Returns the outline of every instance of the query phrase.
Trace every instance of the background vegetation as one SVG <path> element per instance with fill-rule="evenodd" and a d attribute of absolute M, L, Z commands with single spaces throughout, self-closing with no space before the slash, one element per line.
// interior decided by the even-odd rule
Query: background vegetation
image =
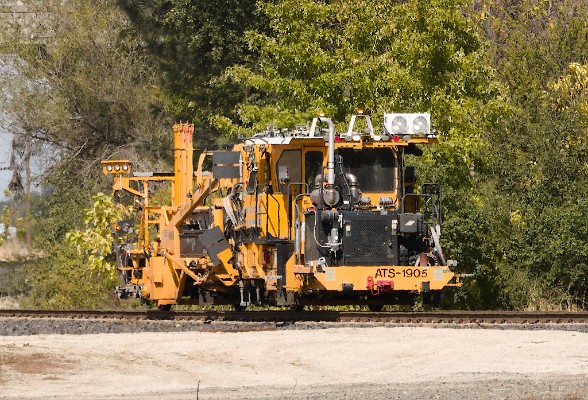
<path fill-rule="evenodd" d="M 251 133 L 268 124 L 293 125 L 323 110 L 344 125 L 346 116 L 361 107 L 380 121 L 382 111 L 429 111 L 442 136 L 442 144 L 415 161 L 424 178 L 443 183 L 447 218 L 444 233 L 446 252 L 460 261 L 460 271 L 477 275 L 464 290 L 455 292 L 448 301 L 457 307 L 518 309 L 537 308 L 586 308 L 588 300 L 588 5 L 584 0 L 543 1 L 471 0 L 374 1 L 247 0 L 243 1 L 123 0 L 51 0 L 24 2 L 36 13 L 34 22 L 15 18 L 1 36 L 2 54 L 11 56 L 19 76 L 5 89 L 4 124 L 15 135 L 13 171 L 19 179 L 11 186 L 15 209 L 26 194 L 26 166 L 29 159 L 43 160 L 42 176 L 36 182 L 42 189 L 41 201 L 30 205 L 33 245 L 42 251 L 27 279 L 31 304 L 53 307 L 108 307 L 112 282 L 97 275 L 64 238 L 69 230 L 83 227 L 84 210 L 92 205 L 92 195 L 109 189 L 100 172 L 100 158 L 128 157 L 141 169 L 158 169 L 170 164 L 170 125 L 173 120 L 188 119 L 197 123 L 196 142 L 199 149 L 228 144 L 237 132 Z"/>

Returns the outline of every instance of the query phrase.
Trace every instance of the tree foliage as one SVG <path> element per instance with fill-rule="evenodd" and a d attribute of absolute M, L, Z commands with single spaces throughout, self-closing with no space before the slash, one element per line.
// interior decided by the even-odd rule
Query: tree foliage
<path fill-rule="evenodd" d="M 231 65 L 251 62 L 251 53 L 247 47 L 244 38 L 244 32 L 249 29 L 264 30 L 264 20 L 256 14 L 256 0 L 205 1 L 165 0 L 119 0 L 120 5 L 137 28 L 137 33 L 142 40 L 146 56 L 159 70 L 159 81 L 169 100 L 166 107 L 176 119 L 188 119 L 196 123 L 195 141 L 199 147 L 210 147 L 224 141 L 218 130 L 211 124 L 210 115 L 218 113 L 232 115 L 233 106 L 243 97 L 243 92 L 237 87 L 219 79 L 224 70 Z"/>
<path fill-rule="evenodd" d="M 461 13 L 459 3 L 447 1 L 406 2 L 377 1 L 354 2 L 342 0 L 328 2 L 296 1 L 260 2 L 259 7 L 269 20 L 270 29 L 268 33 L 253 31 L 246 32 L 248 43 L 259 56 L 254 66 L 237 66 L 230 69 L 228 75 L 251 91 L 248 101 L 240 106 L 241 121 L 247 124 L 259 121 L 265 106 L 271 110 L 278 106 L 286 112 L 298 111 L 313 116 L 322 110 L 340 122 L 359 107 L 376 116 L 384 111 L 429 110 L 444 106 L 437 114 L 448 111 L 455 99 L 490 99 L 496 94 L 487 76 L 491 72 L 480 62 L 483 55 L 480 39 L 475 26 Z M 449 131 L 448 120 L 442 120 L 441 131 Z"/>
<path fill-rule="evenodd" d="M 81 220 L 83 204 L 91 205 L 91 194 L 105 189 L 106 179 L 101 175 L 100 160 L 115 157 L 130 158 L 139 169 L 162 165 L 173 157 L 170 148 L 169 122 L 164 113 L 163 97 L 157 84 L 156 71 L 148 65 L 134 31 L 124 13 L 111 1 L 95 1 L 79 0 L 63 2 L 50 0 L 41 2 L 30 1 L 26 4 L 43 22 L 32 24 L 35 30 L 24 39 L 22 29 L 30 29 L 30 24 L 16 25 L 2 34 L 2 50 L 13 54 L 20 62 L 15 63 L 20 79 L 14 79 L 11 89 L 12 99 L 4 111 L 15 117 L 10 127 L 13 135 L 45 144 L 35 148 L 36 156 L 47 161 L 43 166 L 46 201 L 52 206 L 46 212 L 56 214 L 44 216 L 53 224 L 44 223 L 51 234 L 40 238 L 58 241 Z"/>
<path fill-rule="evenodd" d="M 113 281 L 117 278 L 118 274 L 117 266 L 113 256 L 113 247 L 115 240 L 114 233 L 116 224 L 129 216 L 132 211 L 132 207 L 126 207 L 121 204 L 115 204 L 112 197 L 103 193 L 99 193 L 92 197 L 94 201 L 92 207 L 86 210 L 84 219 L 85 229 L 76 229 L 71 231 L 66 234 L 66 239 L 77 248 L 78 253 L 85 256 L 88 264 L 88 268 L 91 273 L 101 275 L 108 279 Z M 124 234 L 130 235 L 131 231 Z"/>
<path fill-rule="evenodd" d="M 108 189 L 97 162 L 103 158 L 128 156 L 140 168 L 156 168 L 171 159 L 168 122 L 175 118 L 196 121 L 196 147 L 209 147 L 238 132 L 255 133 L 269 124 L 292 126 L 323 111 L 341 124 L 359 107 L 372 115 L 380 127 L 382 112 L 430 112 L 441 134 L 441 144 L 413 161 L 427 180 L 443 182 L 446 218 L 443 240 L 447 254 L 460 261 L 460 270 L 477 274 L 464 290 L 455 293 L 452 305 L 476 308 L 586 307 L 588 303 L 587 216 L 588 178 L 588 5 L 584 0 L 541 1 L 475 0 L 374 1 L 324 0 L 191 1 L 179 0 L 67 0 L 27 1 L 45 17 L 33 41 L 22 39 L 17 26 L 2 33 L 3 52 L 17 55 L 20 80 L 14 79 L 10 112 L 17 116 L 12 131 L 34 144 L 33 151 L 51 161 L 45 180 L 44 205 L 37 205 L 37 242 L 52 249 L 32 280 L 34 294 L 51 306 L 80 302 L 84 290 L 95 291 L 110 281 L 88 270 L 88 260 L 63 243 L 66 233 L 82 226 L 85 217 L 98 222 L 100 213 L 84 216 L 83 208 L 93 205 L 91 194 Z M 83 247 L 90 240 L 102 244 L 95 264 L 108 257 L 109 232 L 100 232 L 97 239 L 87 227 L 69 236 Z M 85 276 L 84 288 L 76 286 Z"/>
<path fill-rule="evenodd" d="M 23 302 L 23 307 L 62 309 L 103 309 L 116 305 L 113 283 L 89 271 L 84 257 L 80 257 L 73 246 L 63 243 L 58 243 L 44 257 L 26 261 L 28 272 L 27 283 L 31 287 L 27 297 Z"/>
<path fill-rule="evenodd" d="M 38 306 L 65 307 L 82 307 L 95 305 L 109 298 L 112 285 L 110 281 L 90 270 L 87 258 L 80 256 L 65 240 L 66 233 L 83 224 L 85 207 L 92 204 L 91 194 L 108 189 L 108 180 L 101 175 L 100 159 L 128 157 L 139 169 L 154 169 L 171 159 L 169 123 L 173 119 L 166 117 L 162 92 L 158 85 L 155 69 L 147 62 L 136 34 L 125 14 L 111 1 L 73 0 L 69 1 L 51 0 L 40 2 L 31 0 L 23 3 L 28 11 L 35 12 L 19 20 L 1 34 L 2 52 L 14 56 L 19 79 L 13 79 L 10 89 L 12 101 L 4 105 L 4 112 L 14 116 L 10 128 L 12 134 L 42 144 L 34 147 L 35 155 L 45 161 L 43 181 L 44 203 L 34 211 L 38 231 L 35 241 L 43 250 L 35 268 L 30 268 L 31 303 Z"/>
<path fill-rule="evenodd" d="M 58 156 L 57 165 L 68 168 L 69 174 L 96 175 L 98 160 L 122 153 L 126 155 L 135 148 L 154 148 L 156 155 L 163 132 L 162 98 L 155 79 L 155 71 L 149 67 L 140 51 L 139 43 L 123 13 L 110 0 L 92 1 L 80 0 L 64 2 L 55 0 L 41 2 L 29 2 L 28 6 L 44 17 L 33 36 L 40 38 L 32 41 L 24 40 L 21 31 L 24 27 L 16 25 L 2 36 L 3 50 L 20 57 L 19 74 L 22 78 L 13 89 L 14 99 L 9 110 L 19 118 L 14 124 L 37 140 L 50 144 Z"/>
<path fill-rule="evenodd" d="M 249 45 L 258 57 L 252 65 L 237 65 L 227 70 L 226 79 L 241 84 L 249 96 L 236 107 L 238 130 L 219 115 L 215 120 L 229 132 L 246 129 L 250 132 L 260 131 L 268 124 L 287 126 L 315 116 L 321 111 L 343 124 L 350 114 L 360 108 L 373 117 L 381 127 L 383 112 L 410 112 L 429 111 L 442 136 L 443 145 L 429 154 L 428 166 L 439 165 L 451 186 L 467 182 L 470 169 L 487 163 L 487 142 L 483 130 L 502 115 L 507 106 L 501 99 L 501 86 L 485 61 L 485 49 L 477 27 L 461 10 L 465 2 L 431 0 L 418 2 L 374 1 L 355 2 L 346 0 L 313 2 L 288 0 L 279 2 L 259 1 L 259 8 L 269 21 L 268 32 L 249 31 L 246 36 Z"/>
<path fill-rule="evenodd" d="M 495 306 L 520 308 L 535 307 L 584 307 L 588 304 L 585 260 L 586 246 L 584 238 L 587 223 L 583 201 L 586 197 L 586 166 L 588 162 L 585 140 L 587 119 L 582 109 L 585 85 L 583 77 L 588 49 L 588 6 L 585 2 L 572 0 L 548 2 L 530 0 L 518 2 L 484 0 L 471 2 L 470 14 L 477 20 L 487 42 L 489 60 L 505 88 L 510 111 L 507 117 L 487 127 L 486 131 L 492 146 L 493 162 L 485 173 L 477 178 L 482 186 L 493 185 L 489 200 L 497 206 L 484 220 L 492 221 L 492 230 L 483 235 L 494 251 L 481 255 L 470 252 L 463 253 L 467 262 L 481 262 L 496 269 L 488 276 L 497 290 Z M 489 298 L 481 296 L 482 304 L 492 304 Z M 490 199 L 504 199 L 500 204 Z M 491 254 L 496 261 L 486 261 Z"/>

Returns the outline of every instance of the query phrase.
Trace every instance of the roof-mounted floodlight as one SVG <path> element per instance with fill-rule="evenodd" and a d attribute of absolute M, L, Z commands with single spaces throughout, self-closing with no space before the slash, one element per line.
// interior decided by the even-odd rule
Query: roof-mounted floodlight
<path fill-rule="evenodd" d="M 384 124 L 387 131 L 392 135 L 402 136 L 406 135 L 425 136 L 430 134 L 431 127 L 430 120 L 430 113 L 404 113 L 400 114 L 394 113 L 389 114 L 384 114 Z"/>
<path fill-rule="evenodd" d="M 363 110 L 358 110 L 358 113 L 353 115 L 352 116 L 349 123 L 348 128 L 346 135 L 346 140 L 348 141 L 352 140 L 356 141 L 360 141 L 362 134 L 356 129 L 355 125 L 358 118 L 362 118 L 365 119 L 366 125 L 365 134 L 370 136 L 375 140 L 379 140 L 374 138 L 374 130 L 372 125 L 370 116 L 363 113 Z"/>

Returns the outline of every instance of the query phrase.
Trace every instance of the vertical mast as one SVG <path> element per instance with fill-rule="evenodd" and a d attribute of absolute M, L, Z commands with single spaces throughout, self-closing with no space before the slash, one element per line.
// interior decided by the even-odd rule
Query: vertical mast
<path fill-rule="evenodd" d="M 175 177 L 172 192 L 172 206 L 177 207 L 184 202 L 188 200 L 188 194 L 192 192 L 193 184 L 193 150 L 192 139 L 194 128 L 194 124 L 182 123 L 173 125 L 174 135 L 174 173 Z"/>

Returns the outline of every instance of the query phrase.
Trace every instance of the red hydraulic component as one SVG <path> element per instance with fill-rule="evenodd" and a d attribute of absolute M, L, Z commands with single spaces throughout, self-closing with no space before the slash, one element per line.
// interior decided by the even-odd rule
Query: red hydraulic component
<path fill-rule="evenodd" d="M 394 290 L 394 282 L 391 280 L 379 280 L 374 283 L 373 277 L 368 275 L 367 280 L 367 286 L 370 290 L 372 295 L 378 295 L 384 292 L 388 292 Z"/>
<path fill-rule="evenodd" d="M 427 267 L 428 265 L 428 255 L 425 253 L 420 253 L 419 258 L 419 266 L 422 267 Z"/>
<path fill-rule="evenodd" d="M 392 291 L 394 288 L 394 282 L 391 280 L 378 280 L 376 283 L 379 292 L 385 292 Z"/>
<path fill-rule="evenodd" d="M 368 276 L 367 279 L 367 288 L 370 289 L 371 293 L 374 294 L 378 294 L 374 292 L 374 281 L 372 276 Z"/>
<path fill-rule="evenodd" d="M 263 254 L 263 263 L 267 265 L 269 265 L 271 261 L 271 253 L 268 251 L 264 251 Z"/>

